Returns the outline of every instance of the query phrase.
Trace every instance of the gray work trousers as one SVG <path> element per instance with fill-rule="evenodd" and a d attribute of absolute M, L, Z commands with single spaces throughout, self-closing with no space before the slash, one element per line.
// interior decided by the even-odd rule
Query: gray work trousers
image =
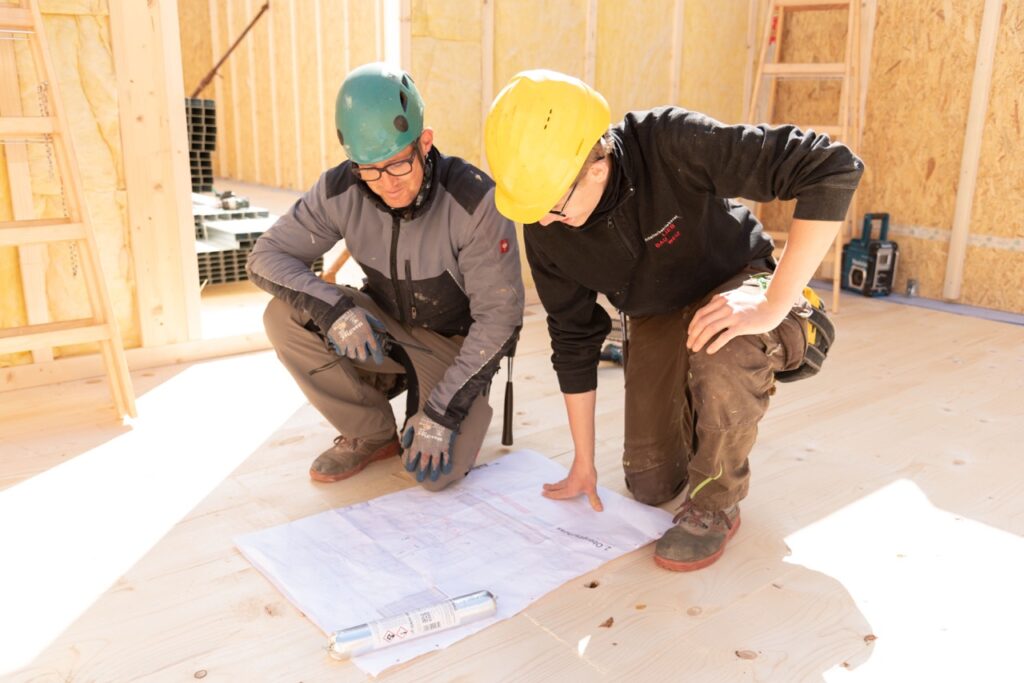
<path fill-rule="evenodd" d="M 401 387 L 406 371 L 402 364 L 388 356 L 380 366 L 371 359 L 358 361 L 338 357 L 329 347 L 316 326 L 303 313 L 274 297 L 264 313 L 264 324 L 269 339 L 282 363 L 291 374 L 309 402 L 345 437 L 369 440 L 384 440 L 396 433 L 396 422 L 388 397 Z M 413 367 L 418 394 L 417 412 L 407 424 L 415 425 L 433 389 L 456 359 L 465 338 L 461 336 L 446 337 L 422 327 L 407 327 L 388 315 L 365 293 L 348 287 L 342 287 L 348 296 L 384 324 L 387 331 L 397 343 L 409 342 L 430 351 L 402 345 Z M 474 465 L 493 413 L 485 393 L 475 400 L 461 426 L 452 451 L 452 471 L 433 482 L 426 480 L 421 485 L 430 490 L 439 490 L 465 476 Z M 318 372 L 311 372 L 332 362 L 336 363 Z"/>
<path fill-rule="evenodd" d="M 623 463 L 628 488 L 638 501 L 656 506 L 673 498 L 689 482 L 692 489 L 704 483 L 693 502 L 703 509 L 724 510 L 744 498 L 748 493 L 750 473 L 748 456 L 755 443 L 758 425 L 767 410 L 770 395 L 774 392 L 774 372 L 794 369 L 802 363 L 806 349 L 804 323 L 794 308 L 774 331 L 734 338 L 714 355 L 690 352 L 686 346 L 688 327 L 695 313 L 716 293 L 741 287 L 760 287 L 749 278 L 753 273 L 748 271 L 737 275 L 697 303 L 666 314 L 629 318 L 628 355 L 625 371 L 625 437 Z"/>

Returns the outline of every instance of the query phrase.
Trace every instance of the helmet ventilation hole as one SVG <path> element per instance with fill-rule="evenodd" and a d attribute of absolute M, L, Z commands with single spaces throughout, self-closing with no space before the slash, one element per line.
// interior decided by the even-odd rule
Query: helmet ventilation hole
<path fill-rule="evenodd" d="M 408 103 L 408 99 L 406 93 L 403 91 L 399 93 L 399 95 L 401 104 L 403 111 L 408 111 L 407 107 Z"/>
<path fill-rule="evenodd" d="M 337 136 L 340 143 L 344 146 L 344 138 L 342 133 L 340 130 L 336 129 Z"/>
<path fill-rule="evenodd" d="M 399 131 L 403 133 L 407 131 L 409 127 L 406 117 L 402 115 L 395 116 L 393 123 L 395 128 Z"/>

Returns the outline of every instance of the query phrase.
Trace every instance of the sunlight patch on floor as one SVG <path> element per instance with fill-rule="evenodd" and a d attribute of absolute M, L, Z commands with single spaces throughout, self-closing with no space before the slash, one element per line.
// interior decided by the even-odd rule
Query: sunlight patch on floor
<path fill-rule="evenodd" d="M 270 354 L 254 354 L 189 367 L 138 399 L 139 415 L 131 430 L 38 475 L 0 492 L 0 544 L 4 558 L 0 566 L 0 602 L 4 612 L 0 627 L 0 675 L 30 662 L 220 483 L 305 402 L 286 371 L 268 372 L 268 363 L 277 363 Z M 244 415 L 245 430 L 225 430 L 222 425 L 239 424 L 238 415 Z"/>
<path fill-rule="evenodd" d="M 787 537 L 793 555 L 786 560 L 829 575 L 844 584 L 873 631 L 864 635 L 865 651 L 825 674 L 827 681 L 865 680 L 1004 680 L 1016 666 L 1024 592 L 1020 579 L 1024 564 L 1024 538 L 935 507 L 915 483 L 903 478 Z"/>

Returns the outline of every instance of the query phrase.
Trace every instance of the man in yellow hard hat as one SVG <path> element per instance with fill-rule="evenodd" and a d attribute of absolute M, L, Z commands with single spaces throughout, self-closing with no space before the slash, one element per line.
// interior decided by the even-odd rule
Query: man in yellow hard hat
<path fill-rule="evenodd" d="M 831 325 L 801 294 L 834 239 L 864 168 L 850 150 L 822 135 L 788 126 L 727 126 L 698 113 L 671 106 L 629 113 L 612 127 L 607 101 L 585 82 L 556 72 L 535 69 L 517 74 L 494 100 L 485 125 L 486 154 L 495 181 L 497 210 L 524 225 L 525 249 L 539 296 L 547 311 L 553 363 L 564 397 L 576 455 L 566 480 L 545 485 L 544 495 L 558 499 L 587 495 L 594 510 L 601 510 L 594 459 L 594 421 L 598 358 L 611 321 L 596 297 L 601 292 L 626 316 L 624 465 L 627 486 L 636 500 L 656 506 L 684 493 L 674 526 L 656 544 L 655 562 L 672 571 L 696 570 L 717 560 L 740 524 L 739 503 L 747 494 L 750 474 L 748 458 L 776 380 L 814 374 L 832 337 Z M 775 266 L 772 242 L 750 211 L 731 198 L 798 200 L 784 256 Z"/>

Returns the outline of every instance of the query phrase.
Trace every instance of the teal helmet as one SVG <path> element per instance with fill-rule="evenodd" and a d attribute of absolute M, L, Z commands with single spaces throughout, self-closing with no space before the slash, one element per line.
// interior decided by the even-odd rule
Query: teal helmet
<path fill-rule="evenodd" d="M 358 164 L 373 164 L 391 157 L 416 140 L 422 134 L 424 103 L 410 75 L 403 70 L 380 62 L 363 65 L 350 72 L 339 89 L 336 101 L 335 120 L 338 137 L 349 158 Z"/>

